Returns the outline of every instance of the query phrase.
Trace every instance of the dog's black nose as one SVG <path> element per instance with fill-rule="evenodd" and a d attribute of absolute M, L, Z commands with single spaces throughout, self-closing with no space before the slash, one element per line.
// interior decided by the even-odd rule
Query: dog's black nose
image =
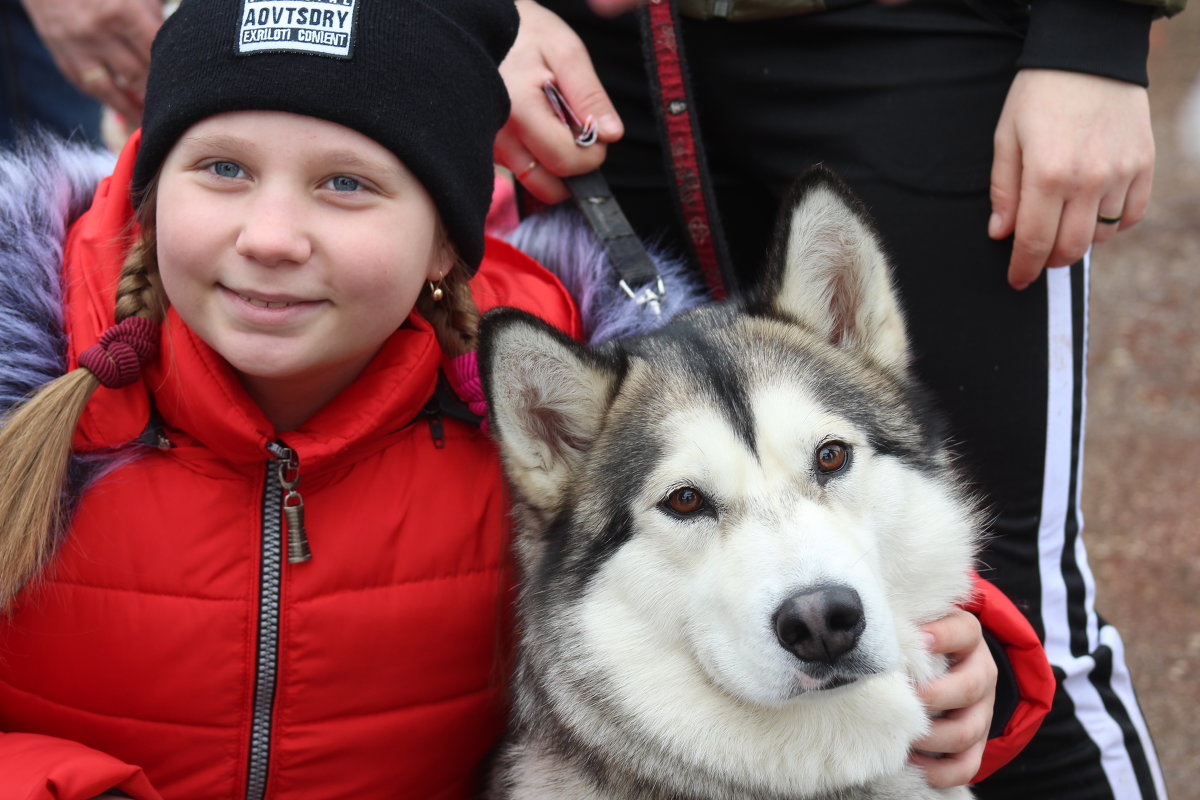
<path fill-rule="evenodd" d="M 852 588 L 842 585 L 827 585 L 795 594 L 785 600 L 776 611 L 773 619 L 777 638 L 781 645 L 802 660 L 832 665 L 841 656 L 854 647 L 865 626 L 864 612 L 859 594 Z"/>

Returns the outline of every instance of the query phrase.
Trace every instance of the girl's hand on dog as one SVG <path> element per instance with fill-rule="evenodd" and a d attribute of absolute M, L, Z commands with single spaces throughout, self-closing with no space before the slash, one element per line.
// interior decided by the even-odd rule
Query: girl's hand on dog
<path fill-rule="evenodd" d="M 931 732 L 916 743 L 910 760 L 925 770 L 928 782 L 934 787 L 945 788 L 968 784 L 979 770 L 991 723 L 997 682 L 998 670 L 984 639 L 978 618 L 963 610 L 957 609 L 949 615 L 922 627 L 929 651 L 946 655 L 951 663 L 946 673 L 917 690 L 930 715 L 941 714 L 931 719 Z M 939 758 L 925 753 L 939 753 Z"/>
<path fill-rule="evenodd" d="M 625 131 L 595 72 L 586 48 L 571 28 L 555 14 L 532 0 L 517 0 L 516 6 L 520 16 L 520 26 L 513 46 L 499 68 L 511 100 L 512 113 L 495 140 L 494 160 L 512 171 L 515 177 L 540 200 L 547 203 L 558 203 L 570 195 L 561 177 L 583 174 L 598 169 L 604 161 L 607 143 L 619 140 Z M 593 118 L 598 126 L 597 143 L 587 147 L 577 146 L 571 133 L 556 115 L 542 88 L 547 80 L 554 81 L 580 119 Z"/>

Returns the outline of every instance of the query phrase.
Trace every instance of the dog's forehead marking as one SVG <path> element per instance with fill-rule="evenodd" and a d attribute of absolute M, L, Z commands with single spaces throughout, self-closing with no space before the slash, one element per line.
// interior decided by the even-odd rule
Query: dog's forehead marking
<path fill-rule="evenodd" d="M 662 451 L 657 471 L 661 474 L 672 476 L 672 480 L 690 480 L 705 483 L 717 480 L 728 485 L 731 471 L 743 472 L 746 464 L 757 461 L 757 454 L 749 448 L 745 440 L 730 428 L 724 414 L 709 404 L 700 403 L 669 413 L 660 424 Z"/>
<path fill-rule="evenodd" d="M 715 334 L 720 332 L 704 326 L 705 317 L 695 320 L 686 317 L 663 328 L 654 335 L 641 341 L 633 352 L 641 368 L 633 370 L 636 376 L 633 391 L 643 398 L 668 397 L 682 403 L 705 402 L 722 413 L 730 429 L 740 436 L 752 453 L 756 447 L 755 434 L 747 390 L 747 377 L 743 362 L 743 354 Z"/>
<path fill-rule="evenodd" d="M 606 469 L 640 476 L 631 482 L 640 497 L 654 504 L 663 498 L 651 495 L 692 480 L 739 503 L 760 501 L 761 511 L 798 492 L 814 500 L 824 492 L 815 480 L 813 457 L 822 440 L 839 439 L 853 446 L 860 458 L 869 451 L 903 458 L 915 466 L 932 469 L 927 432 L 921 428 L 904 389 L 893 377 L 814 337 L 809 329 L 773 316 L 735 316 L 705 309 L 635 343 L 629 350 L 631 366 L 616 403 L 614 435 L 625 442 L 623 463 L 608 462 Z M 638 439 L 646 445 L 640 450 L 631 444 Z"/>
<path fill-rule="evenodd" d="M 769 448 L 775 463 L 769 475 L 775 489 L 796 479 L 800 464 L 808 465 L 807 450 L 826 438 L 862 429 L 832 411 L 834 405 L 820 400 L 829 390 L 829 375 L 835 371 L 819 355 L 802 346 L 811 343 L 806 334 L 796 335 L 796 326 L 771 319 L 733 321 L 716 314 L 704 314 L 692 322 L 674 323 L 660 334 L 638 342 L 619 402 L 624 427 L 640 430 L 661 449 L 650 468 L 671 481 L 711 481 L 741 498 L 771 490 L 761 462 L 763 448 Z"/>
<path fill-rule="evenodd" d="M 761 443 L 760 452 L 764 458 L 787 458 L 799 447 L 807 454 L 826 440 L 836 439 L 858 447 L 867 443 L 867 433 L 857 421 L 824 402 L 808 387 L 782 379 L 765 381 L 752 389 L 752 406 L 755 412 L 755 421 Z"/>
<path fill-rule="evenodd" d="M 779 382 L 767 382 L 748 391 L 757 447 L 753 450 L 729 427 L 722 411 L 693 397 L 689 403 L 664 413 L 656 427 L 662 451 L 655 470 L 661 482 L 668 484 L 693 481 L 743 498 L 799 488 L 811 471 L 814 454 L 821 443 L 835 438 L 856 447 L 867 444 L 867 434 L 849 419 L 827 408 L 802 386 Z"/>
<path fill-rule="evenodd" d="M 944 446 L 944 433 L 940 425 L 940 417 L 928 396 L 908 375 L 857 357 L 853 353 L 816 339 L 811 331 L 802 326 L 767 317 L 751 317 L 740 321 L 741 328 L 757 341 L 760 351 L 752 361 L 755 366 L 749 380 L 756 386 L 779 384 L 804 390 L 814 403 L 848 423 L 877 451 L 897 456 L 920 469 L 938 469 L 941 463 L 938 453 Z"/>

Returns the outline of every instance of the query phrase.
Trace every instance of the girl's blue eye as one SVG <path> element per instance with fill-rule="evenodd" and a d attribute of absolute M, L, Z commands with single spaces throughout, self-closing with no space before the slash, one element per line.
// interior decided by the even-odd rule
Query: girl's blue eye
<path fill-rule="evenodd" d="M 337 176 L 331 179 L 332 188 L 336 191 L 343 192 L 351 192 L 356 191 L 361 188 L 360 182 L 350 176 Z"/>
<path fill-rule="evenodd" d="M 240 167 L 236 163 L 227 161 L 221 161 L 210 164 L 210 169 L 217 175 L 224 178 L 236 178 L 240 176 L 242 171 Z"/>

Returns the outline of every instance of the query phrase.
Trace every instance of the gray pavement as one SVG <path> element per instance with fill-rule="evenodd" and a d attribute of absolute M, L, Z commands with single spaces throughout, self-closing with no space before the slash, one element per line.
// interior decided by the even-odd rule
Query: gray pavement
<path fill-rule="evenodd" d="M 1121 631 L 1137 691 L 1154 738 L 1172 800 L 1200 800 L 1200 552 L 1200 107 L 1188 103 L 1200 98 L 1200 8 L 1193 8 L 1172 20 L 1155 24 L 1150 65 L 1151 93 L 1158 156 L 1152 204 L 1146 220 L 1099 247 L 1093 253 L 1084 494 L 1085 535 L 1097 584 L 1097 608 Z M 1180 123 L 1190 108 L 1197 118 L 1190 128 Z"/>

